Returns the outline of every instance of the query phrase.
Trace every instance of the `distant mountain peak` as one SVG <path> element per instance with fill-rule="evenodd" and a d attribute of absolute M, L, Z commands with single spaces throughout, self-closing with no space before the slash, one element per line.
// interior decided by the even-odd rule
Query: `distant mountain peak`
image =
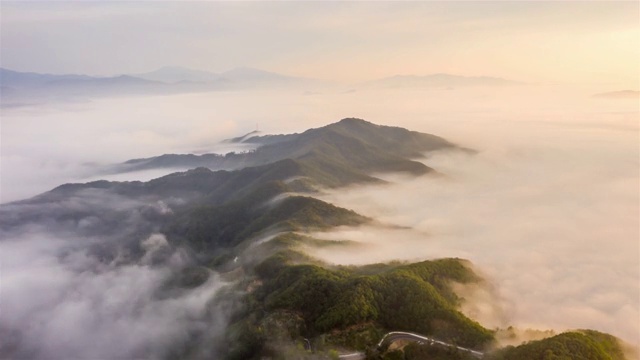
<path fill-rule="evenodd" d="M 374 125 L 372 123 L 360 118 L 350 117 L 349 118 L 345 118 L 341 119 L 338 123 L 365 123 Z"/>
<path fill-rule="evenodd" d="M 251 138 L 255 136 L 258 136 L 263 133 L 257 130 L 254 130 L 244 135 L 237 137 L 229 139 L 223 141 L 223 143 L 241 143 L 246 141 L 246 140 Z"/>
<path fill-rule="evenodd" d="M 343 118 L 338 122 L 327 126 L 334 126 L 338 125 L 347 126 L 370 126 L 375 127 L 379 126 L 368 121 L 367 121 L 360 118 L 350 117 L 348 118 Z"/>

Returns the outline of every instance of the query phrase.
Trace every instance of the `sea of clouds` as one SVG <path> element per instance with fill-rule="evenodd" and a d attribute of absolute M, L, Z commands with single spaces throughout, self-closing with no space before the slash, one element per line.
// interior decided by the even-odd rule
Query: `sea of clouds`
<path fill-rule="evenodd" d="M 636 345 L 639 337 L 639 173 L 637 101 L 592 100 L 590 90 L 535 86 L 513 88 L 441 89 L 328 91 L 320 94 L 283 91 L 224 92 L 167 96 L 96 99 L 82 102 L 52 103 L 3 109 L 0 198 L 2 203 L 28 198 L 67 182 L 83 182 L 100 178 L 119 180 L 146 180 L 169 173 L 174 169 L 101 176 L 103 167 L 130 159 L 164 154 L 243 151 L 221 145 L 220 141 L 259 129 L 267 133 L 299 132 L 350 117 L 436 134 L 475 150 L 477 154 L 434 153 L 421 160 L 446 176 L 415 178 L 381 174 L 390 184 L 328 191 L 320 198 L 402 228 L 365 227 L 338 229 L 318 237 L 359 241 L 363 246 L 352 248 L 308 249 L 312 254 L 332 263 L 362 264 L 390 260 L 419 260 L 446 257 L 468 258 L 491 285 L 490 293 L 470 292 L 466 311 L 485 325 L 546 329 L 592 328 L 612 333 Z M 209 303 L 223 284 L 214 273 L 204 285 L 169 298 L 156 296 L 161 286 L 176 268 L 192 262 L 188 251 L 170 248 L 153 226 L 144 227 L 143 235 L 125 228 L 115 236 L 90 236 L 80 228 L 51 231 L 39 223 L 2 230 L 1 326 L 2 350 L 18 357 L 107 358 L 161 357 L 195 336 L 213 337 L 224 329 L 225 320 Z M 96 243 L 135 244 L 145 253 L 134 261 L 104 260 L 93 251 Z M 88 194 L 84 201 L 102 204 L 107 210 L 124 211 L 150 207 L 161 217 L 165 207 L 158 204 L 141 204 L 127 199 L 96 201 L 96 194 Z M 161 261 L 149 261 L 161 247 Z"/>

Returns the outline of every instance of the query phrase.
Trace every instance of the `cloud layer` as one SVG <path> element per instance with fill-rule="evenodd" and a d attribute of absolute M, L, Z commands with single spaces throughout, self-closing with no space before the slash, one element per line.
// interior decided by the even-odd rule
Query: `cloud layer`
<path fill-rule="evenodd" d="M 357 187 L 348 190 L 327 193 L 323 199 L 390 223 L 408 227 L 403 229 L 354 228 L 318 235 L 330 239 L 358 240 L 364 244 L 353 250 L 318 250 L 311 252 L 330 262 L 359 264 L 397 259 L 411 260 L 454 256 L 471 260 L 495 287 L 501 308 L 499 314 L 490 309 L 476 313 L 478 319 L 489 326 L 516 326 L 543 329 L 591 328 L 612 333 L 634 344 L 639 340 L 639 249 L 640 205 L 637 142 L 637 131 L 601 129 L 578 121 L 570 126 L 535 124 L 505 124 L 501 127 L 483 127 L 483 133 L 500 132 L 505 138 L 493 137 L 478 154 L 437 154 L 423 161 L 448 176 L 437 178 L 410 178 L 386 177 L 394 184 L 383 186 Z"/>
<path fill-rule="evenodd" d="M 0 261 L 2 265 L 0 343 L 0 354 L 10 358 L 55 359 L 71 358 L 86 359 L 158 359 L 173 356 L 210 357 L 215 348 L 215 339 L 224 329 L 226 317 L 212 301 L 216 292 L 225 284 L 211 271 L 205 283 L 195 288 L 168 289 L 167 285 L 177 274 L 195 263 L 186 249 L 172 248 L 161 233 L 153 232 L 153 222 L 171 210 L 162 202 L 149 203 L 113 198 L 99 192 L 87 192 L 50 206 L 11 205 L 3 209 L 3 223 L 0 229 Z M 117 226 L 109 226 L 110 219 L 123 217 L 131 221 L 118 221 Z M 10 212 L 18 217 L 9 217 Z M 188 345 L 190 352 L 184 352 Z"/>

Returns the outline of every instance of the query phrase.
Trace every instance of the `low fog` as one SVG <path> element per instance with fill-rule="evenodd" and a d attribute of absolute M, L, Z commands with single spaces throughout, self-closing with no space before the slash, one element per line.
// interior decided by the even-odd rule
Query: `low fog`
<path fill-rule="evenodd" d="M 158 225 L 171 211 L 171 202 L 126 199 L 96 190 L 87 190 L 61 201 L 49 204 L 29 203 L 7 205 L 2 209 L 0 225 L 0 259 L 2 266 L 2 285 L 0 337 L 0 353 L 10 358 L 53 359 L 75 358 L 82 359 L 106 359 L 163 358 L 177 356 L 189 345 L 196 357 L 210 357 L 215 349 L 215 339 L 224 331 L 226 318 L 213 302 L 214 295 L 225 283 L 212 271 L 203 284 L 195 288 L 171 288 L 167 286 L 180 272 L 196 263 L 188 249 L 172 247 L 162 233 L 157 232 Z"/>
<path fill-rule="evenodd" d="M 491 294 L 469 296 L 477 311 L 488 298 L 500 305 L 489 311 L 474 312 L 484 325 L 545 329 L 590 328 L 610 332 L 634 344 L 639 340 L 639 286 L 638 104 L 636 100 L 615 101 L 590 98 L 597 90 L 534 85 L 504 88 L 383 90 L 344 89 L 317 93 L 282 91 L 221 92 L 169 96 L 113 98 L 71 103 L 53 103 L 2 109 L 1 202 L 5 203 L 37 195 L 65 182 L 82 182 L 99 178 L 103 166 L 132 159 L 170 153 L 226 152 L 219 142 L 257 129 L 266 133 L 299 132 L 350 117 L 432 133 L 478 151 L 475 155 L 452 153 L 433 154 L 422 161 L 446 176 L 415 178 L 382 175 L 390 185 L 341 189 L 323 194 L 320 198 L 402 228 L 363 227 L 318 234 L 321 238 L 361 241 L 357 248 L 308 249 L 314 255 L 333 263 L 361 264 L 391 260 L 419 260 L 443 257 L 468 258 L 493 286 Z M 170 271 L 190 257 L 178 249 L 165 249 L 162 262 L 147 261 L 165 242 L 151 225 L 142 236 L 81 237 L 74 229 L 65 233 L 29 226 L 2 232 L 2 352 L 17 350 L 16 357 L 38 357 L 56 353 L 62 358 L 133 358 L 140 354 L 166 355 L 162 352 L 193 334 L 213 334 L 220 329 L 203 329 L 201 318 L 223 326 L 207 304 L 221 284 L 213 273 L 204 286 L 165 299 L 154 296 Z M 91 250 L 92 243 L 132 241 L 145 253 L 135 261 L 99 260 Z M 173 170 L 120 174 L 106 178 L 121 180 L 145 180 L 168 173 Z M 130 205 L 163 209 L 157 204 Z"/>

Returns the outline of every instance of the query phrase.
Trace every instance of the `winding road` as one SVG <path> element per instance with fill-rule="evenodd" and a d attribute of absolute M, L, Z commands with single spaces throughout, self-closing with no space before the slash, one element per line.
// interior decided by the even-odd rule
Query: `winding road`
<path fill-rule="evenodd" d="M 339 359 L 358 360 L 362 360 L 366 359 L 366 357 L 365 353 L 359 352 L 353 352 L 355 353 L 343 354 L 339 355 Z"/>
<path fill-rule="evenodd" d="M 398 340 L 407 340 L 417 342 L 421 342 L 456 349 L 460 351 L 469 353 L 474 356 L 481 359 L 484 355 L 484 353 L 478 351 L 448 343 L 429 337 L 413 333 L 405 332 L 389 332 L 381 339 L 377 346 L 380 347 L 385 343 L 390 343 L 394 342 Z"/>
<path fill-rule="evenodd" d="M 456 349 L 462 352 L 466 352 L 479 359 L 484 357 L 484 353 L 479 351 L 474 350 L 448 343 L 426 336 L 418 334 L 406 332 L 400 332 L 396 331 L 385 334 L 377 345 L 378 349 L 385 343 L 389 344 L 399 340 L 404 340 L 428 344 L 435 346 L 439 346 Z M 365 359 L 365 354 L 361 352 L 356 352 L 352 353 L 339 355 L 339 359 L 352 360 L 358 360 Z"/>

